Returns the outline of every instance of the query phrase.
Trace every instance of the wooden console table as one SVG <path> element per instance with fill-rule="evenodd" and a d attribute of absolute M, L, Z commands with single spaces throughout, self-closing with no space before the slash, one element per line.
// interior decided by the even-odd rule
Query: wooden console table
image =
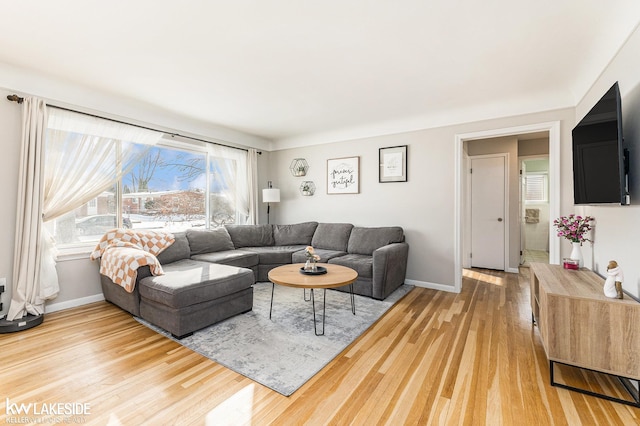
<path fill-rule="evenodd" d="M 537 323 L 544 348 L 550 363 L 550 379 L 552 385 L 630 405 L 640 408 L 640 400 L 636 391 L 629 385 L 629 380 L 640 381 L 640 303 L 625 295 L 624 299 L 608 299 L 603 293 L 604 279 L 588 269 L 568 270 L 559 265 L 532 263 L 530 269 L 531 304 L 534 322 Z M 635 401 L 629 401 L 554 382 L 554 363 L 564 364 L 617 376 Z"/>

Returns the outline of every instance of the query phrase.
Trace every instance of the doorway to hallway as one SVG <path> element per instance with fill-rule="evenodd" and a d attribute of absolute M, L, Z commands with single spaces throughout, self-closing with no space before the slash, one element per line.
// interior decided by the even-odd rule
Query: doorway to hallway
<path fill-rule="evenodd" d="M 527 266 L 532 262 L 549 263 L 550 218 L 549 197 L 549 158 L 547 154 L 537 156 L 520 156 L 520 197 L 519 201 L 520 205 L 521 266 Z"/>
<path fill-rule="evenodd" d="M 460 292 L 462 288 L 462 269 L 470 267 L 470 234 L 468 177 L 469 153 L 467 153 L 468 142 L 514 135 L 533 135 L 543 133 L 548 137 L 547 141 L 549 160 L 549 201 L 551 217 L 558 217 L 560 209 L 560 121 L 548 122 L 511 127 L 457 134 L 455 136 L 455 212 L 455 231 L 454 248 L 455 266 L 454 291 Z M 517 272 L 520 261 L 519 249 L 518 214 L 518 179 L 516 175 L 514 185 L 516 195 L 514 202 L 515 217 L 511 226 L 516 228 L 512 233 L 518 241 L 510 248 L 518 250 L 514 253 L 514 262 L 512 267 L 507 268 L 507 272 Z M 549 253 L 549 263 L 560 264 L 560 250 L 558 238 L 550 238 Z M 516 163 L 519 154 L 515 154 Z"/>

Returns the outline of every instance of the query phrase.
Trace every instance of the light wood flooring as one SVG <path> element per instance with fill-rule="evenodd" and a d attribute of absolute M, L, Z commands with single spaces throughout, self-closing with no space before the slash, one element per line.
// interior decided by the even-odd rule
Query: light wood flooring
<path fill-rule="evenodd" d="M 5 403 L 13 404 L 74 402 L 90 404 L 90 413 L 71 420 L 99 425 L 244 424 L 374 425 L 378 424 L 509 425 L 640 425 L 640 409 L 549 386 L 547 360 L 536 328 L 532 326 L 527 276 L 480 270 L 465 271 L 462 293 L 458 294 L 415 288 L 366 333 L 293 395 L 286 398 L 193 352 L 139 324 L 119 308 L 104 302 L 47 315 L 43 325 L 18 333 L 0 335 L 0 417 L 2 424 L 23 417 L 9 414 Z M 621 388 L 601 377 L 565 369 L 557 372 L 556 379 L 622 395 Z"/>

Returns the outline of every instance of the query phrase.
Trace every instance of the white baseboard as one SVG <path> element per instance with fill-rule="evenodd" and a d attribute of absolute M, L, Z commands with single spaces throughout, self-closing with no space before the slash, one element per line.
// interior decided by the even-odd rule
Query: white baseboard
<path fill-rule="evenodd" d="M 510 273 L 514 273 L 518 274 L 519 273 L 519 269 L 517 268 L 507 268 L 505 271 L 505 272 Z"/>
<path fill-rule="evenodd" d="M 50 313 L 62 310 L 76 307 L 96 302 L 105 300 L 104 295 L 102 293 L 94 295 L 85 297 L 62 302 L 49 304 L 45 305 L 45 313 Z"/>
<path fill-rule="evenodd" d="M 432 289 L 440 291 L 452 292 L 456 292 L 454 286 L 434 283 L 427 282 L 415 280 L 405 279 L 405 283 L 411 285 L 424 288 Z"/>

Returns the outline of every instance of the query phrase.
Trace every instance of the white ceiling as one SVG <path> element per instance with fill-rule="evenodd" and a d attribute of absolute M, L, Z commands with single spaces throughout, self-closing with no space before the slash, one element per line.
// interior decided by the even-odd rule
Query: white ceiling
<path fill-rule="evenodd" d="M 565 107 L 575 106 L 640 21 L 640 1 L 634 0 L 420 0 L 371 1 L 359 0 L 236 0 L 232 1 L 84 0 L 28 1 L 2 0 L 3 17 L 0 32 L 0 62 L 114 96 L 121 96 L 192 119 L 216 124 L 274 140 L 276 145 L 327 141 L 331 139 L 394 132 Z"/>

